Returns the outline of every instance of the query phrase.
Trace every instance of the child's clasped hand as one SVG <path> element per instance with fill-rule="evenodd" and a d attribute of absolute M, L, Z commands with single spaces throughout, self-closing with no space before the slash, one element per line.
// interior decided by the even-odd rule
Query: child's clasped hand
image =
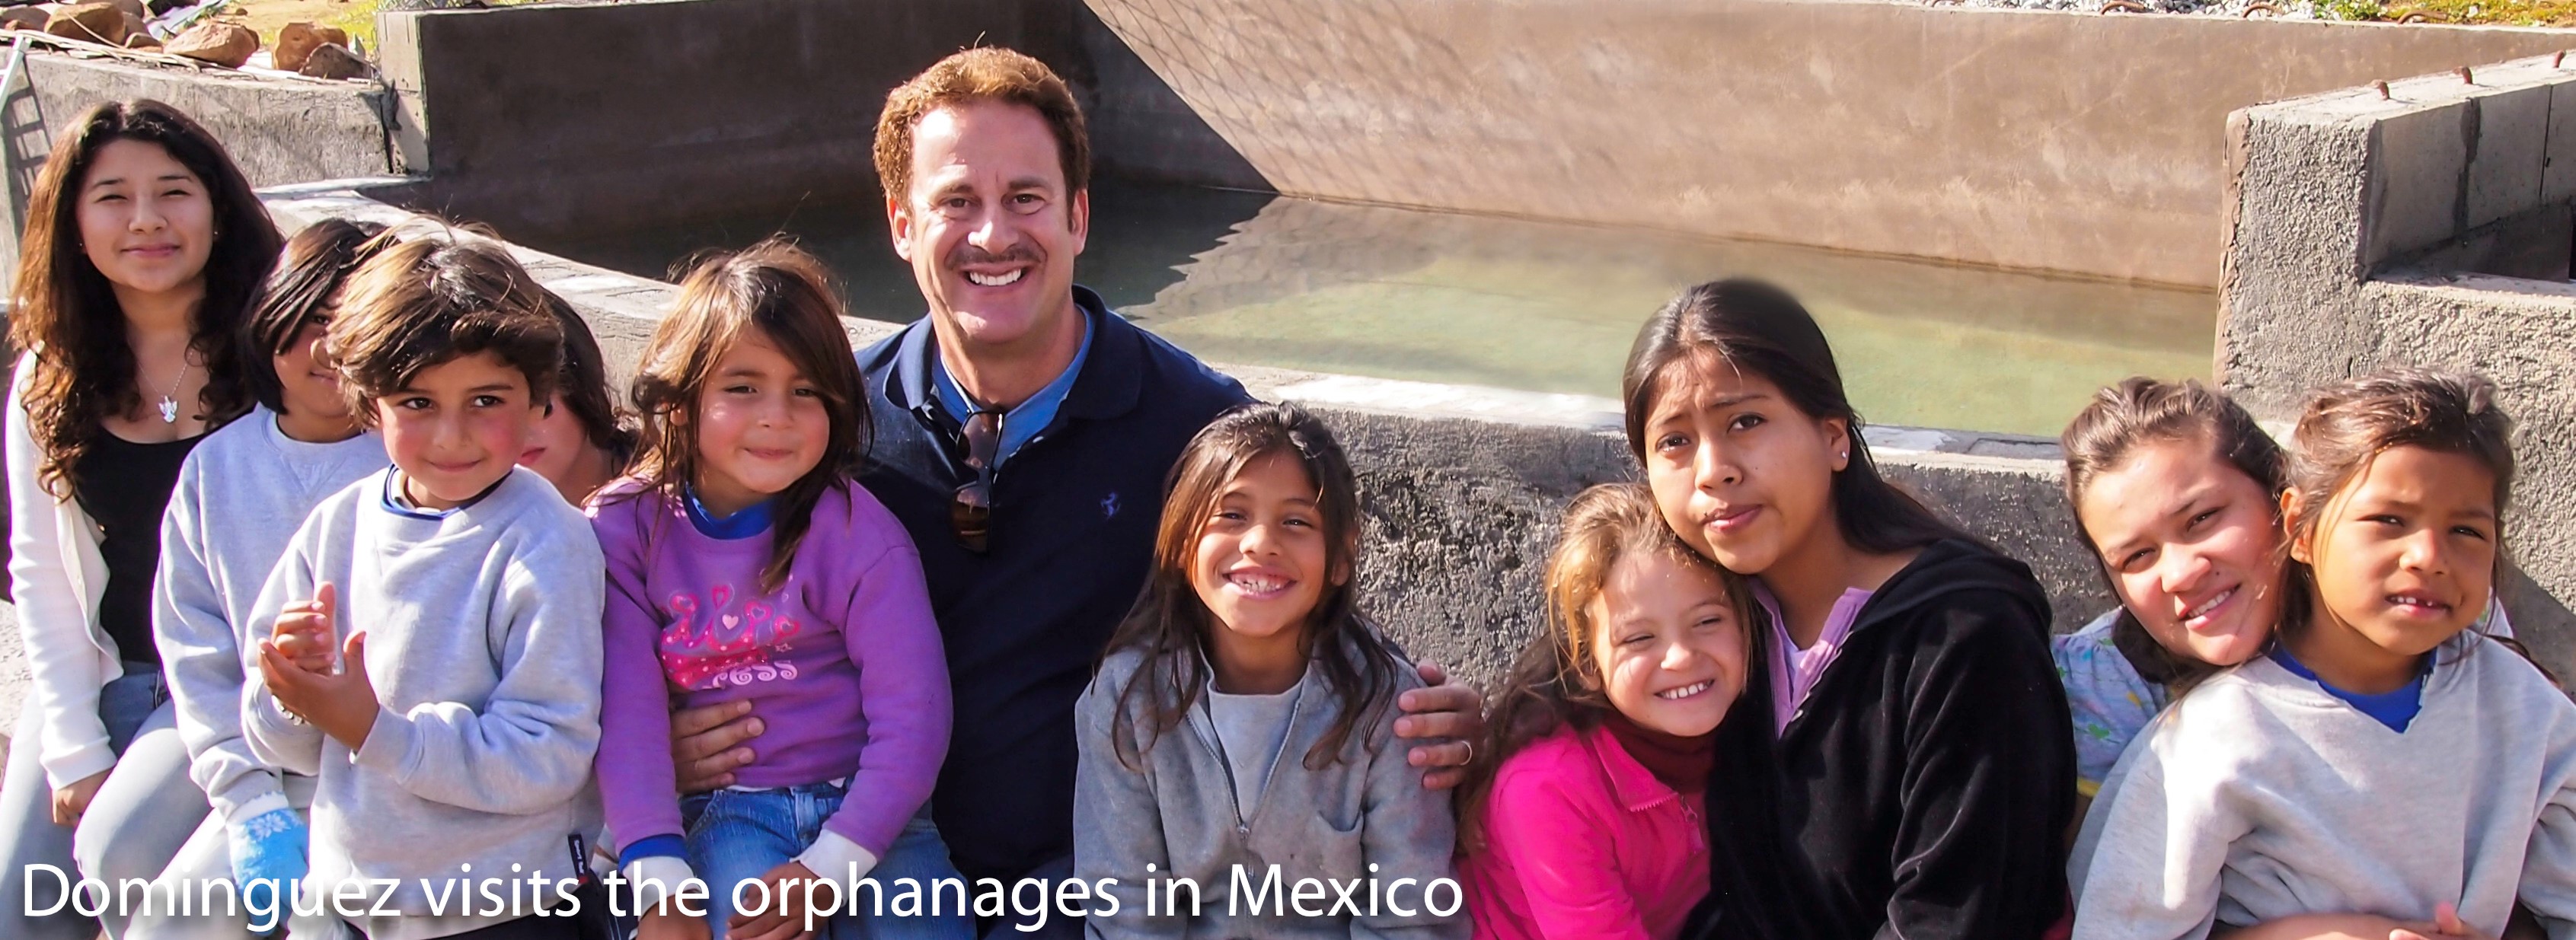
<path fill-rule="evenodd" d="M 332 652 L 337 601 L 335 585 L 325 582 L 319 586 L 313 599 L 289 604 L 282 609 L 270 637 L 261 641 L 259 662 L 264 685 L 287 713 L 308 722 L 355 751 L 361 749 L 381 709 L 365 669 L 364 632 L 350 634 L 340 649 L 341 669 L 333 671 Z"/>

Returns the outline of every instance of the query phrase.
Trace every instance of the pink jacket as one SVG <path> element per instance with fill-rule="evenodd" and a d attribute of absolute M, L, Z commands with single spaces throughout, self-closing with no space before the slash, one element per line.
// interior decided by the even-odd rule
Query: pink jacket
<path fill-rule="evenodd" d="M 1601 727 L 1582 733 L 1563 727 L 1504 761 L 1482 814 L 1484 846 L 1461 860 L 1460 871 L 1476 938 L 1569 938 L 1672 940 L 1680 934 L 1686 916 L 1711 886 L 1703 801 L 1698 797 L 1685 798 L 1654 777 Z"/>

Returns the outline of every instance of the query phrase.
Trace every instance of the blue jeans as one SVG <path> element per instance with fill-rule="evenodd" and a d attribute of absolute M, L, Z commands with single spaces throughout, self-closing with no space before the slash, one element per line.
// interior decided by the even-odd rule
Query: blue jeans
<path fill-rule="evenodd" d="M 723 790 L 688 797 L 682 804 L 689 865 L 709 885 L 713 940 L 724 940 L 732 907 L 733 888 L 795 858 L 822 835 L 824 821 L 839 809 L 847 793 L 845 786 L 827 783 L 760 790 Z M 926 809 L 914 816 L 867 877 L 878 881 L 890 901 L 897 878 L 919 879 L 924 891 L 923 916 L 905 917 L 892 913 L 891 904 L 881 916 L 872 911 L 875 898 L 863 887 L 857 898 L 859 913 L 842 913 L 817 926 L 815 940 L 975 940 L 972 914 L 957 909 L 955 888 L 941 895 L 940 916 L 928 916 L 927 902 L 934 879 L 961 879 Z M 817 876 L 835 881 L 847 892 L 847 873 L 817 872 Z M 746 893 L 746 902 L 759 900 L 757 889 Z"/>

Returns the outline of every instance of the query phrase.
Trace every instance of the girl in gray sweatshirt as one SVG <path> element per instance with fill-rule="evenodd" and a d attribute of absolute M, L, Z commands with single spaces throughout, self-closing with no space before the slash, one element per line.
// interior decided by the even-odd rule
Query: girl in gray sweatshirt
<path fill-rule="evenodd" d="M 1450 867 L 1455 833 L 1448 793 L 1424 790 L 1403 749 L 1389 747 L 1396 696 L 1422 682 L 1357 608 L 1351 587 L 1360 524 L 1353 473 L 1324 424 L 1293 405 L 1253 404 L 1223 415 L 1194 438 L 1180 459 L 1158 533 L 1155 571 L 1077 707 L 1079 762 L 1075 803 L 1076 877 L 1095 895 L 1086 924 L 1089 936 L 1466 937 L 1469 927 Z"/>
<path fill-rule="evenodd" d="M 2323 389 L 2301 419 L 2285 507 L 2291 591 L 2273 649 L 2185 694 L 2153 722 L 2113 768 L 2079 835 L 2069 875 L 2078 900 L 2074 938 L 2194 938 L 2306 915 L 2343 915 L 2335 929 L 2352 935 L 2499 936 L 2521 905 L 2552 940 L 2576 940 L 2576 705 L 2508 642 L 2467 629 L 2487 608 L 2502 555 L 2500 525 L 2513 472 L 2508 419 L 2494 404 L 2494 386 L 2473 376 L 2399 369 Z"/>

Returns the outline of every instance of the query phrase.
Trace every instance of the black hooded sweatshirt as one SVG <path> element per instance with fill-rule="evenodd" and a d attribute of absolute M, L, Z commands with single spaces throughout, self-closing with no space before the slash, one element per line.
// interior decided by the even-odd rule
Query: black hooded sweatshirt
<path fill-rule="evenodd" d="M 1751 667 L 1749 685 L 1718 731 L 1717 766 L 1706 793 L 1713 887 L 1685 935 L 1728 940 L 2036 940 L 2068 910 L 2064 847 L 2077 786 L 2069 709 L 2048 648 L 2050 606 L 2026 565 L 1971 542 L 1945 539 L 1928 547 L 1868 599 L 1842 648 L 1776 741 L 1769 668 Z"/>

